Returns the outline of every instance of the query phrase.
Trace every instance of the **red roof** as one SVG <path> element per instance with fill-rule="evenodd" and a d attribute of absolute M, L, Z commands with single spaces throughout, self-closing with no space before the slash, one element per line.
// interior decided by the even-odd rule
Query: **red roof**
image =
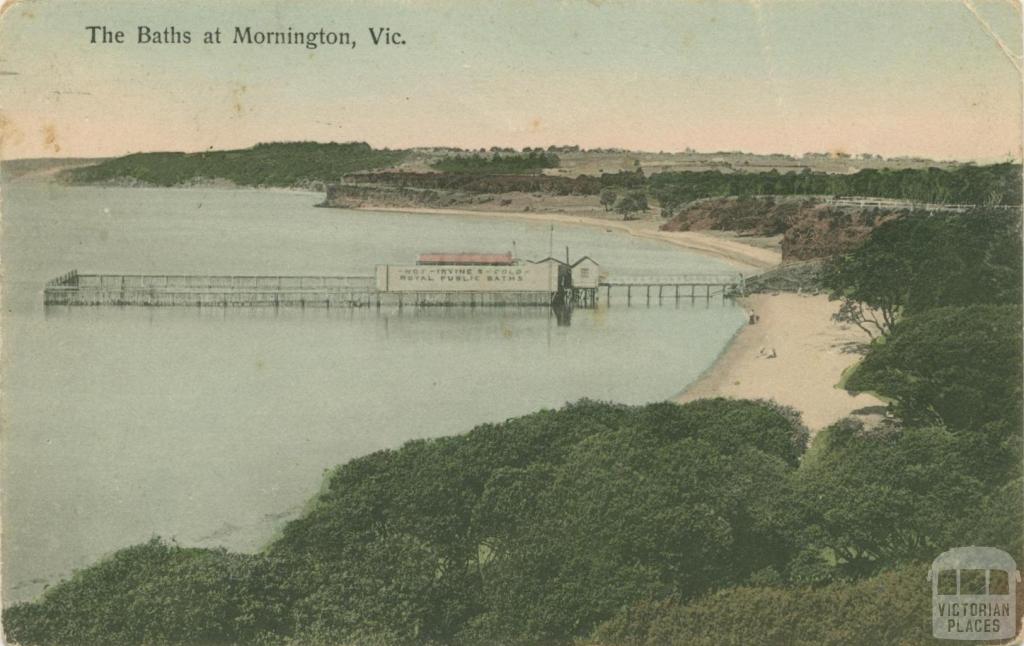
<path fill-rule="evenodd" d="M 513 265 L 515 261 L 511 253 L 499 254 L 465 253 L 425 253 L 418 257 L 417 264 L 422 265 Z"/>

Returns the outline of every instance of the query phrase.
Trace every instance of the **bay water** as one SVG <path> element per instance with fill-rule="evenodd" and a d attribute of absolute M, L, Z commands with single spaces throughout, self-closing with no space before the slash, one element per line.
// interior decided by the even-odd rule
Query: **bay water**
<path fill-rule="evenodd" d="M 2 349 L 2 540 L 4 605 L 37 597 L 44 588 L 120 548 L 161 536 L 178 544 L 258 551 L 317 492 L 327 468 L 410 439 L 463 433 L 475 426 L 586 398 L 637 404 L 670 398 L 706 370 L 744 321 L 743 310 L 728 302 L 685 299 L 662 306 L 576 310 L 568 327 L 544 309 L 332 309 L 43 307 L 44 282 L 74 268 L 83 273 L 322 275 L 372 274 L 376 263 L 409 264 L 423 251 L 511 251 L 536 260 L 549 254 L 593 257 L 610 276 L 730 272 L 725 263 L 659 242 L 595 228 L 504 219 L 319 209 L 320 194 L 256 190 L 69 187 L 29 178 L 6 183 L 2 189 L 3 344 Z"/>

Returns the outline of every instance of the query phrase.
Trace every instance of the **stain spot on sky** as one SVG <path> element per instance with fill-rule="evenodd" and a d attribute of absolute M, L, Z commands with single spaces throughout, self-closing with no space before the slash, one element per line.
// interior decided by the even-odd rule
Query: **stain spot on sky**
<path fill-rule="evenodd" d="M 232 92 L 232 106 L 235 113 L 240 116 L 244 113 L 245 109 L 243 105 L 242 100 L 248 88 L 246 84 L 239 84 Z"/>
<path fill-rule="evenodd" d="M 0 112 L 0 151 L 6 145 L 20 143 L 24 140 L 21 131 L 15 126 L 13 122 Z"/>
<path fill-rule="evenodd" d="M 45 150 L 55 153 L 59 153 L 61 149 L 58 138 L 55 126 L 52 124 L 47 124 L 42 128 L 43 140 L 43 145 Z"/>

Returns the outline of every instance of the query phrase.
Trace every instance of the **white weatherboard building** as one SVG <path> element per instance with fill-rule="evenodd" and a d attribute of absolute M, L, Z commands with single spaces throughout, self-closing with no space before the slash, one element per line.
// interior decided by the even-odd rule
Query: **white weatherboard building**
<path fill-rule="evenodd" d="M 580 289 L 596 289 L 600 282 L 600 266 L 591 258 L 584 256 L 571 265 L 571 278 L 573 288 Z"/>

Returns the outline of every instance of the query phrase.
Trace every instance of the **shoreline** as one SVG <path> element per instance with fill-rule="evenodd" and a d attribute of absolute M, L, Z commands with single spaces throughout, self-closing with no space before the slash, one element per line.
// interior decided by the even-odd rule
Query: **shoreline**
<path fill-rule="evenodd" d="M 759 321 L 741 327 L 708 369 L 672 400 L 681 403 L 712 397 L 773 400 L 796 409 L 812 434 L 847 416 L 854 415 L 877 417 L 884 413 L 885 402 L 872 395 L 864 393 L 853 395 L 837 386 L 844 371 L 860 359 L 855 347 L 868 341 L 857 327 L 834 323 L 830 317 L 840 306 L 823 295 L 781 294 L 752 294 L 738 301 L 748 314 L 757 314 Z"/>
<path fill-rule="evenodd" d="M 372 212 L 388 212 L 418 215 L 447 215 L 467 217 L 494 218 L 600 228 L 610 231 L 615 230 L 635 237 L 659 241 L 723 260 L 748 276 L 773 268 L 781 264 L 781 252 L 773 249 L 758 247 L 734 240 L 699 232 L 677 232 L 661 231 L 658 227 L 658 222 L 647 220 L 637 220 L 625 221 L 556 213 L 461 209 L 446 209 L 423 207 L 360 206 L 349 210 Z"/>

